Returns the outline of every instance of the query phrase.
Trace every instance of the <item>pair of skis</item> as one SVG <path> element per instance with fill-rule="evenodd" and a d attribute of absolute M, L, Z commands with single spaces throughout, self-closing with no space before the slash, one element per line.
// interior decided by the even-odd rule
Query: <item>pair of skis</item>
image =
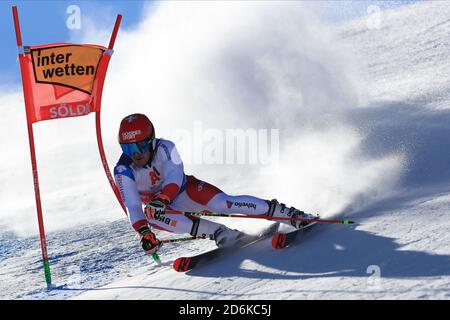
<path fill-rule="evenodd" d="M 232 245 L 228 247 L 216 248 L 194 256 L 186 257 L 181 257 L 175 260 L 173 264 L 173 270 L 180 272 L 187 272 L 203 264 L 227 253 L 231 253 L 237 249 L 246 247 L 265 239 L 272 237 L 272 246 L 276 249 L 282 249 L 292 244 L 301 232 L 315 225 L 318 222 L 312 222 L 302 228 L 289 232 L 283 233 L 277 232 L 280 223 L 278 222 L 263 231 L 258 235 L 253 236 L 249 235 L 244 236 Z"/>
<path fill-rule="evenodd" d="M 319 223 L 347 224 L 353 224 L 354 222 L 347 219 L 339 220 L 320 219 L 319 217 L 311 219 L 301 218 L 294 218 L 284 217 L 270 218 L 265 215 L 258 215 L 226 214 L 207 212 L 194 212 L 172 211 L 166 211 L 166 213 L 193 216 L 225 217 L 234 218 L 263 219 L 277 221 L 277 223 L 271 226 L 260 234 L 255 236 L 246 235 L 229 247 L 223 248 L 217 248 L 198 255 L 187 257 L 180 257 L 173 262 L 173 267 L 176 271 L 183 272 L 189 271 L 205 262 L 213 259 L 225 253 L 231 252 L 238 248 L 242 248 L 270 237 L 272 237 L 272 246 L 276 249 L 282 249 L 294 243 L 297 237 L 304 231 Z M 290 232 L 278 233 L 279 223 L 283 221 L 303 221 L 307 223 L 304 227 Z M 167 243 L 179 241 L 192 240 L 196 238 L 191 237 L 172 240 L 164 240 L 163 243 Z M 161 264 L 159 258 L 155 253 L 154 259 L 156 263 Z"/>

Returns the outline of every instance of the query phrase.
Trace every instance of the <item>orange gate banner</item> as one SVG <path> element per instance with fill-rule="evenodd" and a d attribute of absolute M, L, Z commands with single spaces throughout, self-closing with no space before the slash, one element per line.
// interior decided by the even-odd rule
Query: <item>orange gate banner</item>
<path fill-rule="evenodd" d="M 101 94 L 101 87 L 106 74 L 106 68 L 100 68 L 103 59 L 109 59 L 110 55 L 103 54 L 109 49 L 96 45 L 79 45 L 63 43 L 23 47 L 23 54 L 19 55 L 21 67 L 28 123 L 61 118 L 83 116 L 96 111 L 95 97 Z"/>

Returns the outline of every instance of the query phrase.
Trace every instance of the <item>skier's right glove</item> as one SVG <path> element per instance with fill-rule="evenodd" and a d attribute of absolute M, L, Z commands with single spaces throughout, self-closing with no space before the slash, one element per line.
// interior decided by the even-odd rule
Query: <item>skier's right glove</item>
<path fill-rule="evenodd" d="M 151 254 L 156 252 L 162 245 L 162 242 L 157 239 L 155 235 L 150 229 L 148 226 L 144 226 L 139 229 L 139 231 L 141 244 L 143 249 L 147 254 Z"/>

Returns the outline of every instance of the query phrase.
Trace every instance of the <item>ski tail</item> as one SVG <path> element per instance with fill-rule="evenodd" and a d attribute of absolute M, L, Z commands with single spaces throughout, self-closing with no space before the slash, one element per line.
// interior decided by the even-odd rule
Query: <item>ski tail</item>
<path fill-rule="evenodd" d="M 286 234 L 284 233 L 278 233 L 274 235 L 272 239 L 272 247 L 275 249 L 281 249 L 285 248 L 286 244 Z"/>
<path fill-rule="evenodd" d="M 173 269 L 178 272 L 185 272 L 191 269 L 192 269 L 193 266 L 191 266 L 191 259 L 188 257 L 182 257 L 176 259 L 173 264 Z"/>
<path fill-rule="evenodd" d="M 180 257 L 175 260 L 173 264 L 173 269 L 178 272 L 186 272 L 191 270 L 195 267 L 200 265 L 206 262 L 217 258 L 227 253 L 233 252 L 235 250 L 240 248 L 244 248 L 250 245 L 267 238 L 273 236 L 278 229 L 280 223 L 275 223 L 266 229 L 262 231 L 259 235 L 245 235 L 234 243 L 233 245 L 225 247 L 219 247 L 194 256 L 186 257 Z"/>
<path fill-rule="evenodd" d="M 295 242 L 296 239 L 299 235 L 300 234 L 313 226 L 317 224 L 317 222 L 313 222 L 299 229 L 293 231 L 287 232 L 280 232 L 275 234 L 272 238 L 272 247 L 275 249 L 282 249 L 289 246 L 290 245 Z"/>

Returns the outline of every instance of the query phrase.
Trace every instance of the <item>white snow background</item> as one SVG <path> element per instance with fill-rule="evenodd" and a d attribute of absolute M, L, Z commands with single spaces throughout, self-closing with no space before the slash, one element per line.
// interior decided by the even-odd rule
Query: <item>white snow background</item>
<path fill-rule="evenodd" d="M 379 25 L 371 26 L 368 16 L 338 22 L 323 18 L 320 8 L 306 2 L 162 2 L 146 9 L 141 24 L 131 30 L 120 30 L 106 80 L 102 108 L 102 125 L 105 148 L 111 169 L 121 152 L 116 140 L 119 122 L 125 115 L 136 112 L 146 113 L 155 123 L 157 135 L 177 142 L 182 158 L 190 152 L 176 132 L 180 129 L 192 130 L 194 123 L 200 121 L 205 129 L 280 129 L 280 156 L 278 162 L 267 165 L 186 164 L 186 172 L 214 184 L 231 194 L 251 194 L 268 199 L 275 198 L 308 212 L 319 212 L 325 218 L 347 216 L 359 222 L 357 226 L 321 225 L 296 245 L 283 251 L 274 251 L 268 240 L 217 261 L 189 274 L 179 274 L 172 270 L 171 262 L 181 255 L 198 253 L 214 246 L 209 240 L 202 240 L 162 247 L 160 254 L 164 264 L 160 268 L 144 255 L 128 222 L 110 189 L 101 165 L 95 138 L 94 115 L 34 124 L 43 210 L 54 283 L 63 288 L 46 292 L 43 276 L 22 93 L 21 88 L 2 86 L 0 101 L 2 116 L 0 120 L 1 169 L 0 192 L 0 298 L 7 299 L 364 299 L 448 299 L 450 292 L 450 240 L 449 236 L 450 180 L 450 96 L 449 27 L 450 7 L 444 2 L 426 2 L 381 11 Z M 93 19 L 86 21 L 82 42 L 107 44 L 113 22 L 113 17 L 100 25 Z M 225 224 L 251 233 L 259 230 L 268 223 L 221 219 Z M 158 232 L 161 238 L 177 236 Z"/>

